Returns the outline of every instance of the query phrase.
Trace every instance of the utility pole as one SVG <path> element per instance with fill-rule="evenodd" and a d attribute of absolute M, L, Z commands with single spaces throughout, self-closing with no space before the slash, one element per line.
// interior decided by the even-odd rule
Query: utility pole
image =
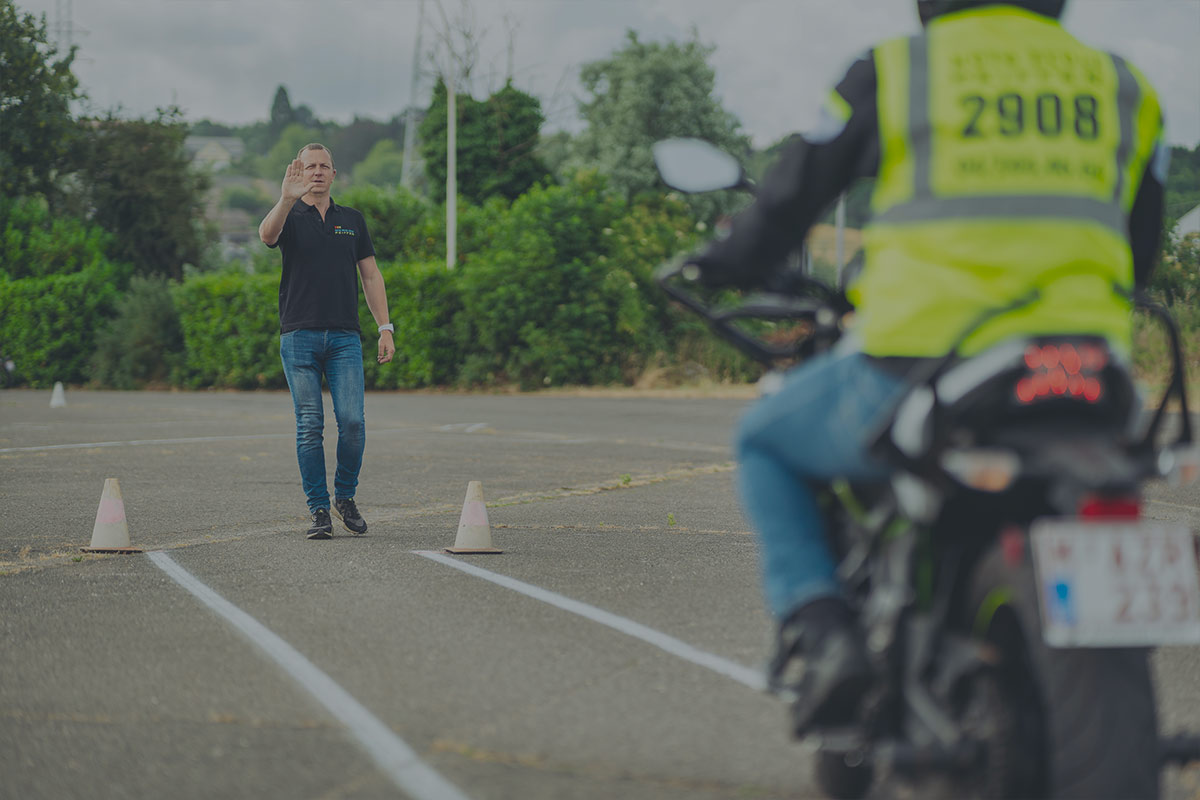
<path fill-rule="evenodd" d="M 456 64 L 447 77 L 447 142 L 448 146 L 447 161 L 446 196 L 446 237 L 447 269 L 453 269 L 456 262 L 456 212 L 457 200 L 456 161 L 456 74 Z"/>
<path fill-rule="evenodd" d="M 415 149 L 415 127 L 413 123 L 413 111 L 416 106 L 416 98 L 419 82 L 421 51 L 421 39 L 424 15 L 424 0 L 420 0 L 418 7 L 418 20 L 414 50 L 410 88 L 410 97 L 408 107 L 405 111 L 404 134 L 404 146 L 401 183 L 404 188 L 411 190 L 413 177 L 413 164 Z"/>
<path fill-rule="evenodd" d="M 55 0 L 55 23 L 54 27 L 57 49 L 62 53 L 68 52 L 73 44 L 73 0 Z"/>
<path fill-rule="evenodd" d="M 454 269 L 456 260 L 457 196 L 457 138 L 456 134 L 457 112 L 457 90 L 459 85 L 469 87 L 471 71 L 478 57 L 479 35 L 476 31 L 474 15 L 469 0 L 462 0 L 460 16 L 452 22 L 447 16 L 440 0 L 434 0 L 441 19 L 441 28 L 437 32 L 441 45 L 441 57 L 435 60 L 447 92 L 447 165 L 446 188 L 446 237 L 447 269 Z"/>
<path fill-rule="evenodd" d="M 478 54 L 478 35 L 475 30 L 473 13 L 468 0 L 462 0 L 460 16 L 452 22 L 447 16 L 440 0 L 435 0 L 435 5 L 441 17 L 442 26 L 438 33 L 443 51 L 437 65 L 447 92 L 447 165 L 446 188 L 446 247 L 447 269 L 454 269 L 456 261 L 457 213 L 457 89 L 459 85 L 469 85 L 470 73 Z"/>

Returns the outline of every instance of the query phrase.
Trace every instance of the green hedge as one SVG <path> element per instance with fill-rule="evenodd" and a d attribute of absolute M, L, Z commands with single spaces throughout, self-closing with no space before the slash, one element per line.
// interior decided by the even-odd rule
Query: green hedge
<path fill-rule="evenodd" d="M 42 388 L 57 382 L 82 383 L 90 381 L 90 362 L 99 334 L 106 328 L 129 281 L 133 267 L 111 259 L 114 238 L 94 224 L 78 218 L 52 214 L 44 198 L 0 199 L 0 356 L 12 359 L 16 366 L 12 378 L 16 383 Z"/>
<path fill-rule="evenodd" d="M 444 210 L 402 191 L 359 186 L 338 199 L 367 216 L 387 292 L 397 351 L 391 364 L 378 365 L 375 323 L 360 292 L 366 387 L 379 389 L 518 384 L 526 388 L 568 384 L 632 384 L 648 370 L 698 359 L 707 363 L 692 371 L 733 378 L 749 375 L 742 358 L 717 345 L 699 322 L 671 306 L 652 280 L 652 269 L 679 250 L 694 248 L 704 234 L 685 205 L 675 197 L 642 198 L 633 207 L 607 193 L 602 177 L 581 173 L 562 186 L 536 187 L 510 204 L 499 197 L 480 205 L 459 205 L 457 263 L 451 270 L 444 263 Z M 29 277 L 0 284 L 0 348 L 18 360 L 18 380 L 40 386 L 53 379 L 126 389 L 165 384 L 190 388 L 281 389 L 287 387 L 279 357 L 278 308 L 278 252 L 257 249 L 249 272 L 244 264 L 217 272 L 188 274 L 181 282 L 138 282 L 124 293 L 129 276 L 103 261 L 70 275 Z M 86 229 L 60 228 L 62 248 L 56 254 L 53 235 L 26 236 L 0 220 L 8 253 L 38 251 L 38 272 L 61 260 L 76 269 L 80 253 L 99 253 L 106 241 Z M 75 352 L 83 331 L 99 336 L 91 373 L 87 365 L 92 342 Z M 44 234 L 51 230 L 44 208 L 21 212 L 35 215 Z"/>
<path fill-rule="evenodd" d="M 243 389 L 262 388 L 283 388 L 286 384 L 279 356 L 278 275 L 245 273 L 232 270 L 195 276 L 176 286 L 173 295 L 183 335 L 185 355 L 178 380 L 187 388 L 226 387 Z"/>
<path fill-rule="evenodd" d="M 465 320 L 461 315 L 462 303 L 456 273 L 448 270 L 439 262 L 422 262 L 413 264 L 380 264 L 387 292 L 390 319 L 395 326 L 394 339 L 397 353 L 391 363 L 384 365 L 377 364 L 378 337 L 374 320 L 360 293 L 360 325 L 363 333 L 364 374 L 367 387 L 378 389 L 415 388 L 450 385 L 456 382 L 468 335 Z"/>
<path fill-rule="evenodd" d="M 175 379 L 185 387 L 269 388 L 287 388 L 279 355 L 278 274 L 250 274 L 233 270 L 195 276 L 174 288 L 172 294 L 182 332 L 184 357 Z M 441 264 L 427 262 L 408 265 L 380 264 L 388 294 L 390 317 L 395 325 L 396 356 L 389 365 L 377 364 L 377 329 L 361 292 L 359 312 L 362 330 L 366 387 L 376 389 L 415 388 L 454 383 L 465 336 L 457 332 L 461 307 L 454 275 Z"/>
<path fill-rule="evenodd" d="M 90 366 L 97 335 L 115 314 L 116 305 L 129 278 L 129 267 L 102 261 L 78 272 L 54 274 L 0 282 L 0 354 L 15 361 L 14 381 L 36 388 L 51 387 L 57 381 L 74 384 L 86 383 L 91 379 Z"/>

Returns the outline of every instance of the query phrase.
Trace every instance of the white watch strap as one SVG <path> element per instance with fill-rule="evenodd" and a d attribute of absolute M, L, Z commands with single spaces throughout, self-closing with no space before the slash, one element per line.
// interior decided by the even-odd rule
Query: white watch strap
<path fill-rule="evenodd" d="M 379 326 L 377 330 L 381 333 L 387 331 L 394 332 L 394 326 L 392 323 L 388 323 Z"/>

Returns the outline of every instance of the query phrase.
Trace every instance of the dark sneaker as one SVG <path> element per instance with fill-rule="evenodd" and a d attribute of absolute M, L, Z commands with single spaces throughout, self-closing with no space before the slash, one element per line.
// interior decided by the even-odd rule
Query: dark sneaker
<path fill-rule="evenodd" d="M 769 683 L 772 689 L 790 688 L 797 697 L 792 706 L 793 731 L 797 737 L 803 737 L 815 729 L 842 726 L 854 722 L 862 699 L 873 683 L 873 673 L 866 649 L 850 608 L 841 599 L 823 598 L 801 607 L 780 626 L 778 648 L 770 668 Z M 797 661 L 802 662 L 803 673 L 796 679 L 790 675 Z"/>
<path fill-rule="evenodd" d="M 332 525 L 328 509 L 321 508 L 312 513 L 312 524 L 306 534 L 307 539 L 321 540 L 332 539 Z"/>
<path fill-rule="evenodd" d="M 341 519 L 345 528 L 355 535 L 365 534 L 367 530 L 367 524 L 357 509 L 355 502 L 352 498 L 335 499 L 334 514 Z"/>

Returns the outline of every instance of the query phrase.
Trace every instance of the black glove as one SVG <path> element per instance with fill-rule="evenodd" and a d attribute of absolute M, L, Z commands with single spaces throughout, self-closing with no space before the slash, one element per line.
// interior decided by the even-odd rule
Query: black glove
<path fill-rule="evenodd" d="M 714 241 L 706 247 L 687 258 L 684 273 L 685 278 L 696 280 L 709 288 L 732 287 L 745 289 L 753 287 L 758 282 L 755 276 L 742 269 L 736 261 L 730 259 L 722 246 L 724 241 Z"/>

